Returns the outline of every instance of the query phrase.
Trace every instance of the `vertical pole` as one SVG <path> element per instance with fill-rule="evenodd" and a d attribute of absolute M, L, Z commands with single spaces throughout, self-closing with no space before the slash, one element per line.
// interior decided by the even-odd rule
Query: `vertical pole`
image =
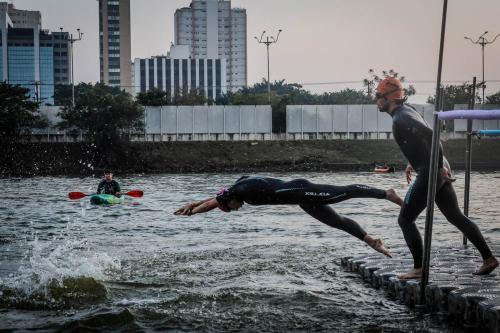
<path fill-rule="evenodd" d="M 465 169 L 465 178 L 464 201 L 464 215 L 469 217 L 470 185 L 471 159 L 471 148 L 472 132 L 472 128 L 473 120 L 469 119 L 467 121 L 467 139 L 466 146 Z M 475 97 L 476 77 L 473 78 L 473 83 L 471 91 L 471 98 L 469 104 L 469 109 L 473 110 L 475 106 Z M 463 245 L 467 246 L 467 239 L 465 235 L 463 235 Z"/>
<path fill-rule="evenodd" d="M 425 290 L 429 280 L 430 258 L 432 234 L 432 229 L 434 205 L 436 191 L 437 171 L 439 146 L 439 142 L 441 123 L 438 117 L 439 107 L 441 104 L 442 93 L 441 95 L 441 80 L 443 56 L 445 37 L 446 26 L 447 6 L 448 2 L 447 0 L 443 0 L 443 7 L 441 31 L 440 45 L 438 67 L 436 91 L 436 100 L 435 109 L 436 113 L 434 116 L 433 135 L 431 153 L 427 199 L 426 223 L 425 228 L 424 250 L 421 285 L 420 286 L 420 298 L 419 303 L 424 306 L 425 302 Z"/>
<path fill-rule="evenodd" d="M 436 192 L 437 172 L 439 153 L 439 142 L 441 123 L 436 112 L 434 116 L 433 134 L 430 163 L 429 174 L 427 200 L 426 220 L 425 231 L 424 245 L 423 268 L 420 295 L 420 304 L 425 304 L 425 288 L 428 283 L 429 276 L 432 235 L 434 204 Z"/>
<path fill-rule="evenodd" d="M 70 44 L 72 45 L 71 48 L 72 48 L 71 55 L 71 69 L 72 75 L 71 73 L 72 79 L 72 104 L 74 108 L 75 106 L 75 95 L 74 78 L 74 68 L 73 51 L 73 43 Z"/>
<path fill-rule="evenodd" d="M 482 44 L 481 42 L 482 50 L 482 104 L 485 104 L 485 64 L 485 57 L 484 53 L 485 45 L 484 37 L 482 37 Z"/>
<path fill-rule="evenodd" d="M 266 42 L 267 50 L 267 58 L 268 76 L 268 100 L 270 106 L 271 104 L 271 95 L 270 84 L 270 61 L 269 48 L 270 46 L 269 37 L 267 37 L 267 44 Z"/>

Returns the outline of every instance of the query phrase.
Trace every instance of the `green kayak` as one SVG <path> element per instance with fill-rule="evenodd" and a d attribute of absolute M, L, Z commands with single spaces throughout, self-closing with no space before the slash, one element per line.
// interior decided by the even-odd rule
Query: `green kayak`
<path fill-rule="evenodd" d="M 125 200 L 124 201 L 124 196 L 118 197 L 108 194 L 97 194 L 91 196 L 90 199 L 91 204 L 100 205 L 102 205 L 123 204 Z"/>

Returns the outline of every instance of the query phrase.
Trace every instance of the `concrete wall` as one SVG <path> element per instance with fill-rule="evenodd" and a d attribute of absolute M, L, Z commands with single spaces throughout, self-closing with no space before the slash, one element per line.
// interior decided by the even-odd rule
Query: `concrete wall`
<path fill-rule="evenodd" d="M 145 141 L 197 141 L 220 140 L 268 140 L 272 138 L 272 112 L 270 106 L 246 106 L 175 106 L 147 107 L 145 111 Z"/>
<path fill-rule="evenodd" d="M 389 115 L 379 112 L 374 105 L 287 105 L 286 121 L 287 129 L 285 136 L 281 136 L 272 133 L 272 111 L 270 106 L 205 106 L 179 106 L 145 107 L 145 132 L 135 135 L 134 141 L 197 141 L 282 140 L 311 140 L 322 139 L 326 140 L 365 139 L 392 139 L 392 122 Z M 41 107 L 41 112 L 48 118 L 51 125 L 49 130 L 34 130 L 32 134 L 37 135 L 41 141 L 74 141 L 55 126 L 61 119 L 57 115 L 60 107 Z M 461 139 L 466 137 L 466 120 L 453 120 L 453 131 L 443 133 L 441 138 L 452 139 Z M 500 120 L 473 120 L 473 130 L 490 129 L 500 129 Z M 430 125 L 432 125 L 433 106 L 429 105 L 413 105 Z M 454 109 L 464 109 L 464 106 L 457 105 Z M 498 138 L 483 138 L 487 140 L 498 140 Z M 499 110 L 498 106 L 491 107 Z"/>
<path fill-rule="evenodd" d="M 314 141 L 269 141 L 195 142 L 135 142 L 126 144 L 117 149 L 113 147 L 100 147 L 108 151 L 99 151 L 97 147 L 89 143 L 36 143 L 26 144 L 16 143 L 0 146 L 3 155 L 0 161 L 0 176 L 19 175 L 73 175 L 77 174 L 90 175 L 101 172 L 104 167 L 113 168 L 118 175 L 126 173 L 147 173 L 232 172 L 243 174 L 277 171 L 286 172 L 309 171 L 344 171 L 357 170 L 372 171 L 376 163 L 386 162 L 401 172 L 405 169 L 406 161 L 394 140 L 316 140 Z M 472 166 L 474 171 L 483 170 L 500 170 L 500 154 L 493 153 L 500 151 L 500 140 L 474 140 L 472 148 Z M 465 140 L 451 140 L 443 143 L 445 154 L 455 170 L 464 168 L 465 158 Z M 402 182 L 405 176 L 401 174 Z"/>
<path fill-rule="evenodd" d="M 375 105 L 288 105 L 286 114 L 287 138 L 299 140 L 316 139 L 386 139 L 391 137 L 392 133 L 392 122 L 391 118 L 388 114 L 379 112 Z M 425 105 L 413 105 L 429 124 L 432 120 L 433 106 L 427 104 Z"/>

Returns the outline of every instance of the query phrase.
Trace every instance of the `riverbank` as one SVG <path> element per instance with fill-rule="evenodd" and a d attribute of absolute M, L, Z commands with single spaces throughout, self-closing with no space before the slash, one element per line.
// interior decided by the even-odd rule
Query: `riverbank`
<path fill-rule="evenodd" d="M 187 173 L 232 172 L 295 171 L 371 171 L 376 163 L 386 163 L 400 170 L 404 169 L 406 161 L 393 140 L 317 140 L 313 141 L 220 141 L 198 142 L 134 142 L 118 147 L 106 147 L 106 150 L 100 150 L 88 143 L 18 143 L 1 146 L 0 177 L 19 176 L 74 175 L 92 175 L 107 167 L 112 168 L 117 173 Z M 500 140 L 474 140 L 472 148 L 472 165 L 474 170 L 500 170 Z M 443 144 L 445 153 L 453 168 L 458 170 L 464 168 L 465 148 L 465 140 L 449 140 Z"/>

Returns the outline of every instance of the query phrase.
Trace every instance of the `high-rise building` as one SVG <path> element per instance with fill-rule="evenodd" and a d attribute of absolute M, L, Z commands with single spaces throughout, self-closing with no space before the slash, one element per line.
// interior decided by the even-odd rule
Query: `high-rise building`
<path fill-rule="evenodd" d="M 145 92 L 154 88 L 157 88 L 167 92 L 171 97 L 188 93 L 195 90 L 199 95 L 215 100 L 227 92 L 224 82 L 226 81 L 226 59 L 194 58 L 190 57 L 188 46 L 182 45 L 172 46 L 167 57 L 163 56 L 153 57 L 146 59 L 142 59 L 136 58 L 134 62 L 135 76 L 135 93 Z"/>
<path fill-rule="evenodd" d="M 100 55 L 100 81 L 111 86 L 118 86 L 127 91 L 132 92 L 131 67 L 131 39 L 130 16 L 130 0 L 98 0 L 99 4 L 99 21 Z"/>
<path fill-rule="evenodd" d="M 52 39 L 52 43 L 54 51 L 54 85 L 67 85 L 71 84 L 72 80 L 71 61 L 71 57 L 72 47 L 70 41 L 69 42 L 70 36 L 68 32 L 59 31 L 61 32 L 51 32 Z"/>
<path fill-rule="evenodd" d="M 33 99 L 45 104 L 53 104 L 54 100 L 54 81 L 55 77 L 54 68 L 54 55 L 53 36 L 47 31 L 41 29 L 41 14 L 37 11 L 32 11 L 18 10 L 11 4 L 3 2 L 0 5 L 0 80 L 15 85 L 20 85 L 30 90 L 30 95 Z"/>
<path fill-rule="evenodd" d="M 189 45 L 191 58 L 226 59 L 226 71 L 227 75 L 226 86 L 228 91 L 235 91 L 247 85 L 247 23 L 246 10 L 241 8 L 231 8 L 231 0 L 193 0 L 189 7 L 178 9 L 175 14 L 175 44 L 180 45 Z"/>

